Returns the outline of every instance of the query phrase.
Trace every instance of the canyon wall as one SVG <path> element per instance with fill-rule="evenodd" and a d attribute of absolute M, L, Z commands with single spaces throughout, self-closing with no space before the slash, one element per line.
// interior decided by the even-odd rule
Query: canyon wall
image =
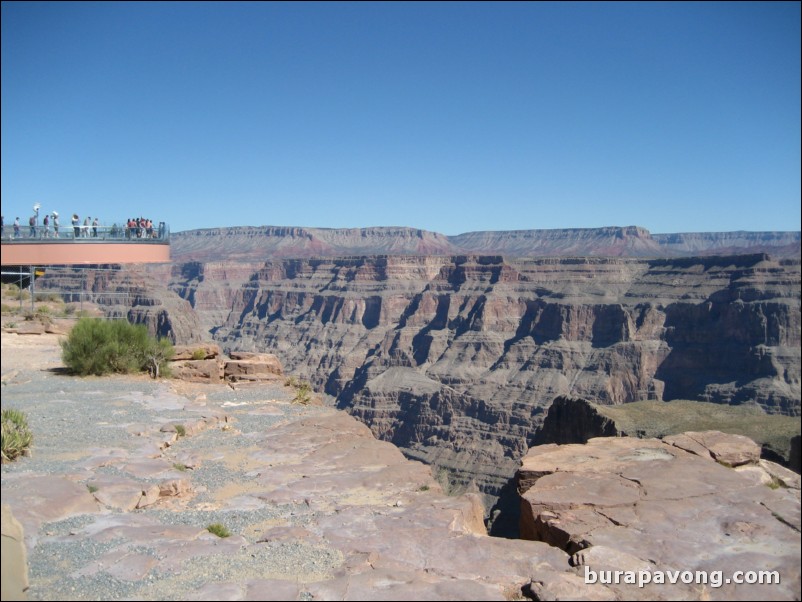
<path fill-rule="evenodd" d="M 275 352 L 289 373 L 305 378 L 334 403 L 365 422 L 379 438 L 394 442 L 408 456 L 442 468 L 456 485 L 478 484 L 483 492 L 496 497 L 509 482 L 553 400 L 561 394 L 610 405 L 636 401 L 685 399 L 730 404 L 754 404 L 771 414 L 800 415 L 800 269 L 799 232 L 656 235 L 634 227 L 470 234 L 452 237 L 410 228 L 333 229 L 256 227 L 197 230 L 173 235 L 173 265 L 128 268 L 81 283 L 112 315 L 122 315 L 180 343 L 212 338 L 229 351 Z M 721 250 L 765 248 L 773 254 L 715 255 Z M 706 257 L 665 257 L 693 252 Z M 550 257 L 567 253 L 586 256 Z"/>
<path fill-rule="evenodd" d="M 43 277 L 36 279 L 35 288 L 37 294 L 57 293 L 72 306 L 73 316 L 80 315 L 86 302 L 88 308 L 97 305 L 108 318 L 126 318 L 131 323 L 145 325 L 151 335 L 168 338 L 174 343 L 192 343 L 208 340 L 209 335 L 200 323 L 192 306 L 192 298 L 185 299 L 167 288 L 172 267 L 168 265 L 156 266 L 119 265 L 109 264 L 78 267 L 66 266 L 47 266 Z"/>
<path fill-rule="evenodd" d="M 499 256 L 389 256 L 270 260 L 262 263 L 191 262 L 173 266 L 170 288 L 192 303 L 198 322 L 227 350 L 265 351 L 277 354 L 289 373 L 299 374 L 369 426 L 377 437 L 394 442 L 406 455 L 446 469 L 456 483 L 476 482 L 485 493 L 496 496 L 514 473 L 553 399 L 560 395 L 579 396 L 599 404 L 618 404 L 641 400 L 693 399 L 729 404 L 758 404 L 768 413 L 800 415 L 800 263 L 797 259 L 775 260 L 761 253 L 747 256 L 667 259 L 575 258 L 510 259 Z"/>

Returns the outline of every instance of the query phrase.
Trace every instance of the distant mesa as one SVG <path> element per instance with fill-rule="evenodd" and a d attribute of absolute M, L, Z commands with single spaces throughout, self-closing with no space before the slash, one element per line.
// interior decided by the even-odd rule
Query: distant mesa
<path fill-rule="evenodd" d="M 244 226 L 183 231 L 172 234 L 172 252 L 174 261 L 257 260 L 268 258 L 300 258 L 381 255 L 451 256 L 464 254 L 479 255 L 502 255 L 508 257 L 574 257 L 579 256 L 657 258 L 766 253 L 775 258 L 797 258 L 801 256 L 800 232 L 725 232 L 652 234 L 644 228 L 636 226 L 618 227 L 470 232 L 453 236 L 407 227 L 383 227 L 339 229 L 267 226 L 256 227 Z"/>

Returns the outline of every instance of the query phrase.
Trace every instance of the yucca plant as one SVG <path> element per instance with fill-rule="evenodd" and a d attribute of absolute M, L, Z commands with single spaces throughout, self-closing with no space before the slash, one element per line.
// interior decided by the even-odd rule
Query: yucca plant
<path fill-rule="evenodd" d="M 11 409 L 2 409 L 2 462 L 14 461 L 17 457 L 28 454 L 33 441 L 33 435 L 28 426 L 26 415 L 22 411 Z"/>
<path fill-rule="evenodd" d="M 207 529 L 209 532 L 221 538 L 230 537 L 231 533 L 226 526 L 221 523 L 213 523 L 208 526 Z"/>

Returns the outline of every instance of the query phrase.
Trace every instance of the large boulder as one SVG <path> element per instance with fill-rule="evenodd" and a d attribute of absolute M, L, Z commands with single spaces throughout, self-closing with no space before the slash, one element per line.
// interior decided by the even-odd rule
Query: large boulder
<path fill-rule="evenodd" d="M 1 517 L 2 521 L 2 578 L 0 582 L 2 586 L 2 600 L 27 600 L 25 592 L 28 587 L 28 577 L 27 554 L 24 539 L 23 526 L 14 518 L 9 504 L 3 504 Z"/>
<path fill-rule="evenodd" d="M 184 360 L 206 360 L 216 358 L 222 354 L 220 347 L 215 343 L 196 343 L 198 344 L 180 345 L 174 345 L 174 352 L 173 361 Z"/>
<path fill-rule="evenodd" d="M 170 367 L 174 378 L 191 382 L 208 383 L 214 384 L 220 383 L 223 377 L 223 363 L 217 359 L 205 359 L 203 360 L 184 360 L 171 362 Z"/>
<path fill-rule="evenodd" d="M 283 366 L 275 354 L 243 352 L 230 352 L 231 359 L 225 362 L 224 373 L 225 379 L 229 381 L 252 381 L 275 380 L 283 376 Z"/>
<path fill-rule="evenodd" d="M 546 542 L 574 555 L 574 564 L 593 575 L 610 570 L 630 571 L 647 570 L 651 576 L 661 571 L 703 571 L 706 576 L 722 576 L 720 585 L 699 583 L 701 578 L 656 589 L 640 590 L 637 585 L 617 584 L 610 585 L 623 599 L 645 596 L 721 599 L 800 599 L 800 494 L 795 474 L 759 459 L 759 447 L 743 437 L 715 432 L 687 433 L 668 441 L 624 437 L 591 439 L 584 445 L 546 445 L 530 449 L 518 473 L 522 500 L 521 536 Z M 769 585 L 734 583 L 737 571 L 776 571 L 782 582 Z"/>

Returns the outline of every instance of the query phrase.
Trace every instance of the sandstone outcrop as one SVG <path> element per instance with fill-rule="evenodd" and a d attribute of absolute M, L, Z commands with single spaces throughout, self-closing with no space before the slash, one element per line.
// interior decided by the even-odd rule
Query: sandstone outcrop
<path fill-rule="evenodd" d="M 583 445 L 544 445 L 532 448 L 524 458 L 518 475 L 522 499 L 521 533 L 525 538 L 547 542 L 573 555 L 573 565 L 596 572 L 615 570 L 653 573 L 672 571 L 704 571 L 708 576 L 718 571 L 723 580 L 718 587 L 696 583 L 679 584 L 671 593 L 654 583 L 642 589 L 623 583 L 609 586 L 623 599 L 644 596 L 671 600 L 676 595 L 689 599 L 798 599 L 800 595 L 800 501 L 799 476 L 772 463 L 757 460 L 757 446 L 745 438 L 713 432 L 683 434 L 669 439 L 596 438 Z M 735 571 L 776 571 L 781 581 L 773 585 L 735 584 Z M 743 464 L 735 469 L 723 465 L 726 459 Z"/>
<path fill-rule="evenodd" d="M 280 380 L 284 373 L 281 363 L 274 354 L 249 352 L 231 352 L 229 357 L 222 356 L 219 345 L 209 343 L 194 345 L 178 345 L 170 364 L 171 372 L 173 377 L 184 381 L 213 384 L 222 382 L 237 383 L 256 383 Z"/>
<path fill-rule="evenodd" d="M 237 352 L 233 351 L 229 354 L 232 359 L 225 361 L 224 372 L 224 379 L 233 382 L 257 382 L 266 380 L 277 379 L 284 375 L 281 363 L 274 354 L 247 352 Z"/>

